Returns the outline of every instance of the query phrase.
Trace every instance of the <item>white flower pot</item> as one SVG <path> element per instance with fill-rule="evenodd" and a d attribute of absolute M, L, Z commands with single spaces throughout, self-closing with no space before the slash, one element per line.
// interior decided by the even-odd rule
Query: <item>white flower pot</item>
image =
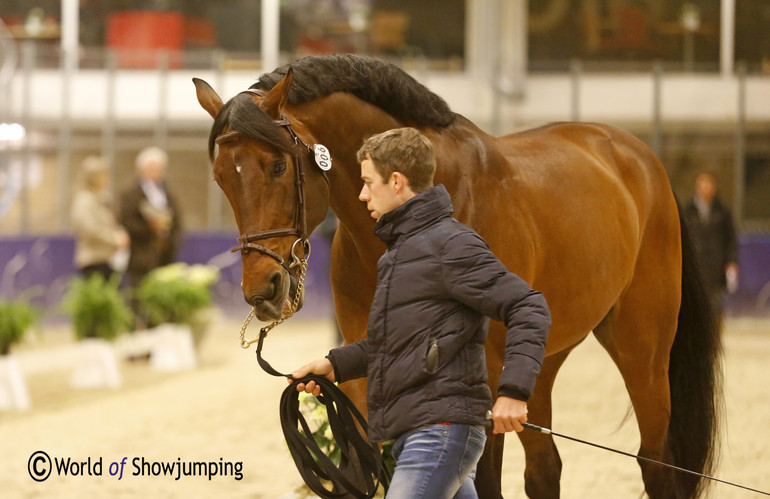
<path fill-rule="evenodd" d="M 16 359 L 13 355 L 4 355 L 0 357 L 0 411 L 9 410 L 28 410 L 31 406 L 29 394 L 19 365 Z"/>
<path fill-rule="evenodd" d="M 75 347 L 75 355 L 77 359 L 70 381 L 73 387 L 82 389 L 101 388 L 116 388 L 120 386 L 122 381 L 113 346 L 107 340 L 96 338 L 84 338 Z"/>

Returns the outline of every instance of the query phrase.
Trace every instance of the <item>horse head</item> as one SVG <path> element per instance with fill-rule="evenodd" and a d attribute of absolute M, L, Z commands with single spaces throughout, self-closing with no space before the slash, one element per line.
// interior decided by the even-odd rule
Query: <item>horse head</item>
<path fill-rule="evenodd" d="M 243 267 L 242 288 L 245 300 L 254 307 L 257 318 L 263 321 L 276 321 L 290 309 L 297 293 L 301 259 L 306 259 L 310 250 L 308 235 L 325 217 L 329 204 L 329 188 L 327 174 L 316 164 L 317 150 L 307 145 L 315 142 L 299 121 L 285 113 L 293 75 L 290 68 L 282 80 L 269 91 L 248 90 L 237 95 L 225 104 L 213 89 L 203 80 L 193 78 L 199 103 L 215 119 L 209 141 L 209 155 L 213 162 L 213 177 L 225 194 L 232 208 L 240 232 L 239 245 L 233 251 L 241 250 Z M 300 294 L 297 309 L 301 307 L 303 298 Z"/>

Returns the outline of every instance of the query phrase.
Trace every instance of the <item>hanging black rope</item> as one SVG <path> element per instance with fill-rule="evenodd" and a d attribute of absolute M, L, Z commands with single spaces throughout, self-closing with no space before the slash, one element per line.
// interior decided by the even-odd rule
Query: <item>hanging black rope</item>
<path fill-rule="evenodd" d="M 307 384 L 311 380 L 321 387 L 321 394 L 317 399 L 326 406 L 329 423 L 333 438 L 341 452 L 340 466 L 335 465 L 319 447 L 299 407 L 299 394 L 294 383 L 289 385 L 282 394 L 280 404 L 280 419 L 284 435 L 292 457 L 299 472 L 307 486 L 321 498 L 341 498 L 349 495 L 363 499 L 373 498 L 381 483 L 387 492 L 390 476 L 378 446 L 369 442 L 359 430 L 367 431 L 367 421 L 351 401 L 335 384 L 323 376 L 310 375 L 294 382 Z M 256 353 L 259 366 L 270 375 L 294 379 L 289 375 L 278 372 L 261 356 L 266 330 L 261 329 Z M 332 483 L 333 490 L 329 490 L 323 485 L 322 479 Z M 351 477 L 351 471 L 357 475 L 355 481 Z M 347 477 L 342 470 L 348 470 Z"/>

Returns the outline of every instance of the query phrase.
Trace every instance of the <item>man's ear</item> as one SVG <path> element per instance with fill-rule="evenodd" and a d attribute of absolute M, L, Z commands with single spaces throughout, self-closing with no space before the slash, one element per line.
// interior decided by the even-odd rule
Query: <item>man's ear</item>
<path fill-rule="evenodd" d="M 402 173 L 396 171 L 391 174 L 391 178 L 394 183 L 394 187 L 397 194 L 402 190 L 405 184 L 406 179 Z"/>

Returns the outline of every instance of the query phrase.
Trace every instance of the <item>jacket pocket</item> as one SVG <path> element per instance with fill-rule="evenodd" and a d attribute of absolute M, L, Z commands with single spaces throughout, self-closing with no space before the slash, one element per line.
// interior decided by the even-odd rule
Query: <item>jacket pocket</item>
<path fill-rule="evenodd" d="M 426 355 L 425 362 L 426 371 L 431 374 L 435 373 L 438 369 L 439 363 L 439 348 L 437 339 L 434 337 L 430 337 L 429 340 L 428 347 Z"/>

